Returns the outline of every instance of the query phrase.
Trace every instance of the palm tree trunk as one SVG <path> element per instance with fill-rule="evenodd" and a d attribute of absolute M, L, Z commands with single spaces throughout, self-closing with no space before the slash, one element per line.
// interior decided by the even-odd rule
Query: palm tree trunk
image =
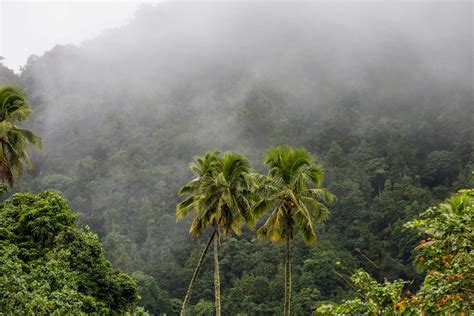
<path fill-rule="evenodd" d="M 206 254 L 209 248 L 211 243 L 214 239 L 216 232 L 214 231 L 211 236 L 204 249 L 202 252 L 194 272 L 187 291 L 182 307 L 180 314 L 180 316 L 185 316 L 187 307 L 188 307 L 192 292 L 195 280 L 197 279 L 198 274 L 200 270 Z"/>
<path fill-rule="evenodd" d="M 286 240 L 286 254 L 285 275 L 285 293 L 284 312 L 284 316 L 289 316 L 290 314 L 290 304 L 291 298 L 292 284 L 291 265 L 291 244 L 290 237 L 291 236 L 287 235 Z"/>
<path fill-rule="evenodd" d="M 217 236 L 218 237 L 214 239 L 214 278 L 215 300 L 215 304 L 216 316 L 221 316 L 221 307 L 220 286 L 220 280 L 219 263 L 218 254 L 219 238 L 219 234 L 218 227 L 216 227 L 215 230 Z"/>

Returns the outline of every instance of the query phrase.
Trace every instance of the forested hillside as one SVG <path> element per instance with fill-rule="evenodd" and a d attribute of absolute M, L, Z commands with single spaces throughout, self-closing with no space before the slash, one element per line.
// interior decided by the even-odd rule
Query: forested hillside
<path fill-rule="evenodd" d="M 16 191 L 42 192 L 49 189 L 60 193 L 80 215 L 79 222 L 97 233 L 108 258 L 116 268 L 121 268 L 135 278 L 143 307 L 152 314 L 178 314 L 195 265 L 211 231 L 206 231 L 202 239 L 194 240 L 188 233 L 190 218 L 176 223 L 175 212 L 179 189 L 193 177 L 188 165 L 194 157 L 212 149 L 237 151 L 247 155 L 255 171 L 267 174 L 268 170 L 262 163 L 267 148 L 282 144 L 306 148 L 324 168 L 324 185 L 338 198 L 324 224 L 316 224 L 319 240 L 310 248 L 297 235 L 294 247 L 292 308 L 295 315 L 309 315 L 323 302 L 337 302 L 353 296 L 353 291 L 336 272 L 335 262 L 343 262 L 349 269 L 364 268 L 378 281 L 398 279 L 413 280 L 415 289 L 424 278 L 415 272 L 413 249 L 421 238 L 402 226 L 426 208 L 437 204 L 461 188 L 474 188 L 474 105 L 472 85 L 472 47 L 469 4 L 422 4 L 340 6 L 336 5 L 242 4 L 187 5 L 167 3 L 141 9 L 130 24 L 107 32 L 78 46 L 56 46 L 42 56 L 32 56 L 19 75 L 0 65 L 0 85 L 16 84 L 25 88 L 35 114 L 28 124 L 44 141 L 44 150 L 31 153 L 36 167 L 15 186 Z M 275 315 L 283 309 L 284 247 L 257 238 L 255 230 L 244 229 L 241 236 L 230 235 L 220 246 L 222 309 L 223 315 Z M 212 315 L 214 298 L 211 257 L 207 258 L 194 289 L 190 310 L 193 315 Z M 255 225 L 260 228 L 267 215 Z"/>

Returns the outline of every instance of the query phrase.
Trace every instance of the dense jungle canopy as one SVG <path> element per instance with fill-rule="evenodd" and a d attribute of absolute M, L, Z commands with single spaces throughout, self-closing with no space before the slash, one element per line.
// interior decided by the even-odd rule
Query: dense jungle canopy
<path fill-rule="evenodd" d="M 212 230 L 206 230 L 198 240 L 188 234 L 192 217 L 176 222 L 175 211 L 180 188 L 194 177 L 187 165 L 208 150 L 235 151 L 245 154 L 255 172 L 269 173 L 263 161 L 268 148 L 283 144 L 306 148 L 324 171 L 324 184 L 337 198 L 326 221 L 314 225 L 319 237 L 314 246 L 307 246 L 298 233 L 294 238 L 292 311 L 294 315 L 310 315 L 322 304 L 354 297 L 354 290 L 338 273 L 337 261 L 352 271 L 362 268 L 378 281 L 401 279 L 413 281 L 411 289 L 417 290 L 425 276 L 416 271 L 414 250 L 422 237 L 402 226 L 463 188 L 474 188 L 474 108 L 472 82 L 472 15 L 467 4 L 364 4 L 357 6 L 298 4 L 195 4 L 166 3 L 155 6 L 144 6 L 128 25 L 108 31 L 80 45 L 56 46 L 41 56 L 31 56 L 19 74 L 0 64 L 0 85 L 14 84 L 24 88 L 34 113 L 26 126 L 42 137 L 44 149 L 30 152 L 35 167 L 2 196 L 3 201 L 14 192 L 57 192 L 43 195 L 19 195 L 4 203 L 0 215 L 11 216 L 9 205 L 25 198 L 29 204 L 44 199 L 65 203 L 79 215 L 73 226 L 74 215 L 68 214 L 63 239 L 69 234 L 94 250 L 104 279 L 119 278 L 122 286 L 131 286 L 127 302 L 116 301 L 114 292 L 107 298 L 93 296 L 106 285 L 94 285 L 92 292 L 78 290 L 85 277 L 68 270 L 61 282 L 72 280 L 70 291 L 92 310 L 118 303 L 117 311 L 135 302 L 134 283 L 142 300 L 137 303 L 153 314 L 178 315 L 195 266 Z M 223 315 L 275 315 L 283 311 L 285 247 L 257 238 L 255 230 L 244 228 L 240 236 L 230 233 L 220 245 L 220 275 Z M 191 315 L 214 315 L 214 297 L 212 256 L 206 257 L 189 303 Z M 45 243 L 46 250 L 19 264 L 15 259 L 20 248 L 12 248 L 7 265 L 33 265 L 52 256 L 58 257 L 42 273 L 55 270 L 70 254 L 67 242 L 58 247 Z M 26 292 L 30 276 L 16 286 Z M 259 229 L 268 217 L 267 213 L 255 225 Z M 135 280 L 118 271 L 113 269 L 120 268 Z M 0 236 L 5 233 L 1 219 Z"/>

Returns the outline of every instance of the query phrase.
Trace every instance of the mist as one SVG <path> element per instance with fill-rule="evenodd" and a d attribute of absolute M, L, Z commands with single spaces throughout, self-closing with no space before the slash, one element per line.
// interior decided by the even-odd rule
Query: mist
<path fill-rule="evenodd" d="M 440 112 L 467 111 L 466 120 L 470 120 L 473 108 L 473 86 L 472 4 L 466 3 L 335 3 L 238 3 L 166 3 L 142 6 L 128 25 L 108 31 L 79 45 L 58 45 L 43 55 L 30 57 L 20 77 L 36 110 L 31 126 L 44 138 L 45 148 L 41 153 L 32 152 L 36 167 L 33 176 L 59 174 L 91 181 L 95 193 L 86 197 L 69 196 L 75 209 L 89 215 L 120 201 L 149 196 L 157 190 L 163 198 L 175 197 L 179 186 L 189 175 L 187 165 L 195 155 L 211 149 L 242 151 L 251 158 L 257 169 L 261 169 L 261 157 L 268 147 L 286 142 L 295 146 L 314 143 L 313 153 L 329 149 L 321 147 L 318 132 L 326 121 L 342 106 L 366 115 L 369 123 L 381 120 L 405 120 L 416 126 L 422 116 L 436 117 Z M 433 150 L 450 149 L 450 141 L 443 141 L 443 129 L 439 128 L 440 138 L 428 149 Z M 53 185 L 66 192 L 73 184 L 67 184 Z M 161 211 L 172 214 L 173 206 L 167 204 Z M 447 120 L 449 126 L 459 126 L 459 121 Z M 106 185 L 111 181 L 117 184 L 117 191 Z M 348 122 L 343 128 L 350 128 L 355 122 Z M 124 164 L 125 156 L 133 162 Z M 51 182 L 39 187 L 45 190 Z"/>
<path fill-rule="evenodd" d="M 118 112 L 145 120 L 144 125 L 159 126 L 176 107 L 185 107 L 201 115 L 202 122 L 193 122 L 193 133 L 199 141 L 219 146 L 228 142 L 239 143 L 239 131 L 235 121 L 228 115 L 229 111 L 245 101 L 252 92 L 260 87 L 277 92 L 289 110 L 303 116 L 324 117 L 332 105 L 348 97 L 356 96 L 357 102 L 377 115 L 400 116 L 417 106 L 429 103 L 432 109 L 472 105 L 472 4 L 466 3 L 337 4 L 317 3 L 227 3 L 197 4 L 165 3 L 154 6 L 143 6 L 129 25 L 109 31 L 78 46 L 58 46 L 41 57 L 30 59 L 23 73 L 36 90 L 42 91 L 41 104 L 47 104 L 43 125 L 46 141 L 52 131 L 78 122 L 92 128 L 99 128 L 110 112 Z"/>

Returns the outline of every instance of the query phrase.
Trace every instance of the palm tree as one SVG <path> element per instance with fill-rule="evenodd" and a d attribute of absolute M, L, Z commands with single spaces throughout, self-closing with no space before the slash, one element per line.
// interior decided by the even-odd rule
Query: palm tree
<path fill-rule="evenodd" d="M 242 225 L 245 223 L 251 226 L 255 223 L 255 219 L 252 215 L 250 197 L 251 197 L 253 181 L 248 160 L 238 153 L 227 152 L 221 157 L 217 151 L 207 153 L 202 157 L 196 157 L 195 162 L 191 166 L 191 170 L 198 176 L 180 189 L 180 195 L 187 195 L 186 199 L 177 205 L 177 221 L 193 210 L 194 216 L 189 232 L 196 238 L 200 237 L 207 227 L 212 227 L 213 232 L 200 257 L 189 286 L 182 306 L 181 315 L 185 315 L 190 299 L 194 283 L 210 244 L 214 241 L 214 279 L 216 315 L 221 316 L 220 289 L 220 280 L 218 251 L 221 231 L 226 235 L 232 232 L 240 234 Z"/>
<path fill-rule="evenodd" d="M 31 113 L 31 109 L 26 98 L 26 96 L 22 89 L 12 86 L 2 86 L 0 90 L 0 167 L 1 181 L 12 186 L 15 178 L 19 178 L 23 173 L 25 163 L 27 167 L 32 168 L 33 166 L 27 152 L 27 147 L 30 144 L 38 148 L 42 148 L 42 142 L 40 138 L 32 132 L 26 129 L 23 129 L 15 125 L 19 122 L 26 121 Z"/>
<path fill-rule="evenodd" d="M 324 220 L 328 215 L 328 208 L 322 203 L 331 203 L 336 199 L 328 190 L 321 187 L 323 179 L 322 167 L 314 162 L 305 148 L 291 148 L 287 146 L 281 146 L 268 151 L 264 163 L 270 167 L 269 175 L 257 177 L 258 187 L 257 192 L 261 198 L 255 205 L 254 214 L 261 214 L 270 208 L 272 212 L 264 224 L 258 231 L 258 236 L 268 238 L 274 242 L 286 242 L 285 285 L 284 316 L 290 315 L 291 287 L 291 247 L 295 232 L 300 231 L 304 241 L 308 244 L 313 244 L 316 240 L 316 234 L 313 227 L 313 223 L 318 220 Z"/>

